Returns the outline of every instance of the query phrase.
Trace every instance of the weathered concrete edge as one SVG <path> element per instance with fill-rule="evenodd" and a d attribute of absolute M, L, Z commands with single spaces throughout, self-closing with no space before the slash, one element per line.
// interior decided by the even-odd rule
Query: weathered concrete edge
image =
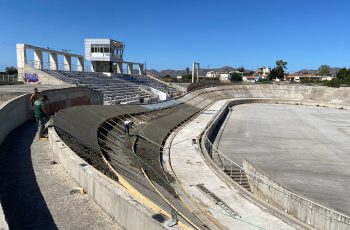
<path fill-rule="evenodd" d="M 304 198 L 293 193 L 289 193 L 287 188 L 277 183 L 263 171 L 259 169 L 245 158 L 243 164 L 243 169 L 263 179 L 269 183 L 261 183 L 260 180 L 249 175 L 247 175 L 252 190 L 256 196 L 263 200 L 266 200 L 274 206 L 296 217 L 300 220 L 318 229 L 334 229 L 341 230 L 350 229 L 350 218 L 316 203 L 313 203 Z M 269 189 L 273 186 L 278 189 Z"/>
<path fill-rule="evenodd" d="M 52 151 L 62 165 L 70 175 L 79 185 L 85 189 L 87 193 L 107 214 L 113 218 L 122 226 L 127 229 L 144 229 L 146 225 L 148 229 L 168 229 L 165 225 L 152 218 L 153 212 L 149 209 L 143 206 L 136 200 L 132 198 L 128 192 L 115 182 L 102 174 L 79 157 L 66 145 L 64 143 L 52 127 L 49 131 L 49 140 Z"/>
<path fill-rule="evenodd" d="M 247 191 L 234 181 L 230 177 L 224 173 L 221 169 L 210 157 L 205 146 L 205 140 L 206 139 L 202 138 L 204 133 L 209 132 L 213 132 L 215 127 L 220 121 L 222 119 L 226 109 L 230 106 L 241 104 L 250 103 L 282 103 L 282 102 L 276 99 L 272 98 L 254 98 L 249 99 L 232 99 L 223 106 L 223 107 L 216 115 L 207 125 L 203 132 L 196 138 L 199 140 L 200 144 L 201 151 L 204 157 L 205 161 L 212 170 L 217 175 L 229 186 L 234 188 L 239 191 L 239 193 L 252 202 L 273 215 L 279 218 L 285 222 L 299 229 L 315 229 L 310 226 L 306 224 L 294 217 L 285 213 L 277 208 L 266 202 L 256 197 L 252 194 Z M 300 103 L 300 101 L 295 100 L 285 100 L 283 103 L 290 104 Z"/>

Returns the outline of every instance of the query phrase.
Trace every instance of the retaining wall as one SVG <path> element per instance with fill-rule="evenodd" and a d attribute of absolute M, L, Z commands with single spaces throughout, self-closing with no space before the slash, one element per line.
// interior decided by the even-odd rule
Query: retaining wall
<path fill-rule="evenodd" d="M 276 207 L 294 216 L 305 223 L 317 229 L 350 230 L 350 218 L 329 209 L 323 206 L 314 203 L 296 194 L 290 192 L 282 186 L 275 182 L 266 174 L 254 166 L 253 164 L 246 160 L 244 160 L 243 165 L 244 170 L 250 172 L 263 180 L 247 175 L 252 191 L 254 195 L 266 201 Z"/>
<path fill-rule="evenodd" d="M 2 142 L 10 132 L 27 121 L 32 118 L 32 110 L 31 105 L 29 99 L 31 94 L 27 94 L 18 96 L 0 105 L 0 121 L 1 125 L 0 132 L 0 145 Z M 42 94 L 46 94 L 49 98 L 49 112 L 53 114 L 61 109 L 71 106 L 75 105 L 94 104 L 102 104 L 103 98 L 97 93 L 86 88 L 82 88 L 72 87 L 74 88 L 69 88 L 49 90 L 43 91 Z"/>

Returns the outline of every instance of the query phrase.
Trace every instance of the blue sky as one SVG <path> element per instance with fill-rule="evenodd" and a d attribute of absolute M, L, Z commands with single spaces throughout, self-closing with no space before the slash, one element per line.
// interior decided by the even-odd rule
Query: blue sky
<path fill-rule="evenodd" d="M 193 61 L 199 61 L 202 67 L 241 66 L 252 69 L 262 66 L 274 66 L 275 60 L 284 58 L 288 63 L 288 70 L 292 72 L 304 68 L 317 68 L 322 64 L 340 67 L 350 67 L 350 17 L 349 13 L 350 1 L 344 0 L 325 1 L 321 0 L 174 0 L 142 0 L 112 1 L 102 0 L 98 1 L 58 0 L 0 0 L 1 13 L 0 28 L 0 71 L 7 66 L 16 65 L 15 43 L 26 43 L 56 49 L 70 49 L 74 53 L 83 54 L 83 38 L 108 37 L 122 41 L 126 44 L 124 60 L 147 62 L 147 68 L 164 69 L 183 69 L 190 66 Z"/>

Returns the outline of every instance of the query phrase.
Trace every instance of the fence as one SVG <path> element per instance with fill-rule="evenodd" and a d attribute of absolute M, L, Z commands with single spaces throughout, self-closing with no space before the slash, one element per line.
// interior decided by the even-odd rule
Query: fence
<path fill-rule="evenodd" d="M 18 76 L 16 75 L 0 75 L 0 81 L 3 82 L 17 82 L 18 78 Z"/>
<path fill-rule="evenodd" d="M 216 117 L 208 124 L 207 128 L 202 137 L 202 142 L 208 155 L 212 158 L 221 169 L 232 175 L 233 171 L 239 171 L 242 179 L 244 174 L 248 177 L 249 183 L 255 195 L 267 201 L 276 207 L 287 213 L 292 215 L 303 222 L 317 229 L 325 229 L 350 230 L 350 217 L 328 208 L 292 192 L 284 188 L 273 181 L 247 161 L 244 162 L 244 167 L 233 161 L 220 151 L 213 143 L 215 136 L 214 132 L 221 119 L 225 119 L 224 115 L 229 104 L 227 103 L 220 111 Z"/>

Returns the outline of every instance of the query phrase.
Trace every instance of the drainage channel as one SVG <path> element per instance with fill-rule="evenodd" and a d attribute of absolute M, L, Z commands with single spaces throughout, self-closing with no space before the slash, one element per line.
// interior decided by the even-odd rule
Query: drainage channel
<path fill-rule="evenodd" d="M 207 196 L 214 200 L 215 204 L 216 204 L 219 206 L 225 211 L 232 217 L 237 217 L 241 218 L 241 216 L 230 207 L 223 201 L 207 188 L 203 185 L 205 184 L 197 184 L 196 187 L 200 189 L 200 191 L 204 193 Z"/>

